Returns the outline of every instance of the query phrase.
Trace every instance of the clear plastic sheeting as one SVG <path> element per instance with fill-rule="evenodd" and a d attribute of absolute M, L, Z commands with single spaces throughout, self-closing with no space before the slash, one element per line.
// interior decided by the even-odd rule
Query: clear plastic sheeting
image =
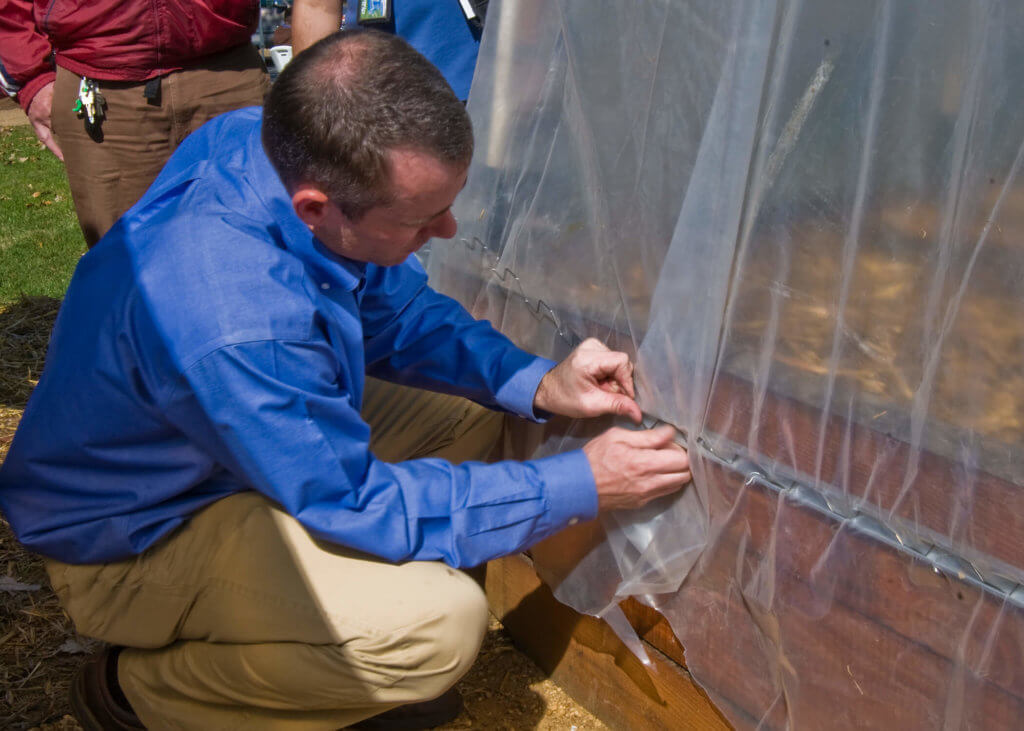
<path fill-rule="evenodd" d="M 633 513 L 612 514 L 536 548 L 535 559 L 559 598 L 583 612 L 604 616 L 639 651 L 618 602 L 630 595 L 662 612 L 685 647 L 688 669 L 730 721 L 739 728 L 1016 728 L 1024 716 L 1024 361 L 1024 6 L 1015 1 L 679 0 L 634 2 L 521 0 L 492 4 L 469 107 L 478 138 L 469 184 L 457 203 L 460 237 L 432 249 L 431 280 L 529 349 L 558 358 L 588 335 L 635 355 L 640 402 L 649 420 L 672 423 L 691 452 L 695 479 L 686 492 Z M 538 456 L 580 445 L 599 426 L 557 423 L 514 436 L 510 456 Z"/>

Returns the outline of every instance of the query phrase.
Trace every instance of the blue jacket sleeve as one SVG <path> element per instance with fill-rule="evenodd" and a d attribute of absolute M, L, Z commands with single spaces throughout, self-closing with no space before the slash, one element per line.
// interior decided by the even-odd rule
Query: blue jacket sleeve
<path fill-rule="evenodd" d="M 541 379 L 556 363 L 523 351 L 485 321 L 475 319 L 456 301 L 431 289 L 419 264 L 411 257 L 404 265 L 386 268 L 368 267 L 360 301 L 368 373 L 377 377 L 431 390 L 462 395 L 491 408 L 508 411 L 535 420 L 541 420 L 533 408 L 533 399 Z"/>
<path fill-rule="evenodd" d="M 453 566 L 471 566 L 524 548 L 564 527 L 573 519 L 589 519 L 597 513 L 597 499 L 588 462 L 580 450 L 536 461 L 456 465 L 434 458 L 391 464 L 376 460 L 369 451 L 369 427 L 361 418 L 350 395 L 338 387 L 338 374 L 343 367 L 328 343 L 313 341 L 259 341 L 222 347 L 189 368 L 170 397 L 165 413 L 194 442 L 202 445 L 239 480 L 281 504 L 316 537 L 395 561 L 440 559 Z"/>

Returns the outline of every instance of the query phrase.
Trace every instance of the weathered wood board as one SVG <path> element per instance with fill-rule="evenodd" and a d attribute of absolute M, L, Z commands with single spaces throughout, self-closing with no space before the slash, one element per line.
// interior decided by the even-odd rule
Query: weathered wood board
<path fill-rule="evenodd" d="M 734 449 L 735 466 L 708 460 L 706 474 L 713 542 L 677 595 L 656 597 L 656 605 L 701 652 L 690 654 L 692 673 L 706 685 L 709 700 L 739 727 L 789 728 L 1020 729 L 1024 713 L 1024 592 L 1013 585 L 1024 573 L 1024 491 L 1018 469 L 1021 444 L 1000 443 L 1006 424 L 983 431 L 966 416 L 961 424 L 949 394 L 942 397 L 945 419 L 929 419 L 926 437 L 908 445 L 906 402 L 885 391 L 877 395 L 878 412 L 863 413 L 874 397 L 862 388 L 856 410 L 821 406 L 814 375 L 780 359 L 771 370 L 780 380 L 750 379 L 740 357 L 718 370 L 707 398 L 702 443 Z M 515 616 L 510 632 L 581 701 L 616 728 L 692 728 L 704 715 L 647 718 L 631 706 L 653 702 L 635 688 L 597 678 L 605 671 L 567 650 L 581 641 L 565 642 L 545 624 L 555 609 Z M 693 685 L 685 670 L 688 655 L 662 614 L 631 599 L 621 605 L 637 633 Z M 532 550 L 540 574 L 561 577 L 602 535 L 596 526 L 578 526 Z M 749 479 L 752 472 L 774 470 L 831 502 L 880 520 L 882 535 L 800 498 L 800 491 Z M 627 352 L 635 343 L 634 337 L 596 320 L 582 329 Z M 513 569 L 518 579 L 496 577 L 511 570 L 510 558 L 493 566 L 490 583 L 523 581 L 521 565 Z M 963 463 L 955 448 L 962 438 L 977 452 L 975 462 Z M 480 281 L 501 312 L 502 284 Z M 795 339 L 807 323 L 797 318 L 787 332 Z M 615 643 L 601 646 L 614 658 L 626 649 Z M 588 617 L 573 624 L 570 635 L 596 621 Z M 921 549 L 952 558 L 938 565 Z M 508 457 L 529 457 L 529 445 L 522 445 Z M 600 709 L 629 706 L 632 716 Z M 792 391 L 776 387 L 787 382 L 802 386 Z M 538 309 L 538 328 L 547 325 Z M 503 599 L 495 608 L 511 609 Z"/>
<path fill-rule="evenodd" d="M 517 645 L 578 702 L 615 729 L 693 729 L 697 731 L 728 729 L 729 725 L 683 668 L 650 646 L 651 666 L 645 666 L 628 650 L 605 623 L 595 618 L 581 615 L 556 600 L 537 577 L 529 560 L 522 556 L 512 556 L 489 563 L 487 575 L 487 593 L 493 611 L 513 637 Z"/>
<path fill-rule="evenodd" d="M 724 710 L 737 726 L 811 728 L 932 729 L 949 721 L 954 728 L 1014 728 L 1024 716 L 1024 610 L 983 587 L 936 571 L 931 565 L 773 490 L 716 464 L 706 474 L 732 511 L 694 575 L 676 596 L 658 597 L 659 608 L 701 642 L 703 662 L 694 670 L 706 685 L 712 703 L 694 704 L 694 683 L 684 668 L 686 653 L 661 615 L 631 599 L 622 605 L 638 634 L 659 651 L 657 695 L 651 693 L 644 669 L 603 623 L 555 604 L 523 558 L 511 558 L 492 564 L 487 583 L 493 606 L 519 644 L 580 702 L 615 728 L 692 728 L 711 721 L 714 705 Z M 581 546 L 578 533 L 548 541 L 539 555 L 554 554 L 561 540 L 570 551 Z"/>

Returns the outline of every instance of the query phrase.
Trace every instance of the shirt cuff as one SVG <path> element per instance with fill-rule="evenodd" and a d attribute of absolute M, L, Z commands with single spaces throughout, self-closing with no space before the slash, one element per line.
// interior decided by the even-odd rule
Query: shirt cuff
<path fill-rule="evenodd" d="M 582 448 L 568 452 L 532 461 L 543 477 L 547 511 L 544 519 L 550 523 L 550 530 L 554 532 L 570 525 L 591 520 L 598 515 L 598 497 L 592 471 Z"/>
<path fill-rule="evenodd" d="M 16 99 L 23 111 L 27 114 L 32 101 L 38 92 L 45 86 L 55 80 L 56 73 L 52 71 L 48 71 L 43 73 L 27 82 L 17 93 Z"/>
<path fill-rule="evenodd" d="M 542 423 L 552 416 L 544 411 L 534 412 L 534 401 L 541 379 L 558 364 L 548 359 L 537 356 L 527 365 L 519 370 L 501 387 L 500 391 L 496 396 L 501 406 L 532 421 Z"/>

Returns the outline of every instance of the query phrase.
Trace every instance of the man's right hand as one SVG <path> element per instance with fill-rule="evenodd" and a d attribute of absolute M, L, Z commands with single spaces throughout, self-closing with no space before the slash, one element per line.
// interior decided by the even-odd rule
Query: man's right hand
<path fill-rule="evenodd" d="M 32 125 L 37 138 L 62 161 L 64 160 L 63 154 L 52 134 L 51 123 L 51 115 L 54 83 L 50 82 L 41 88 L 35 95 L 29 105 L 27 116 Z"/>
<path fill-rule="evenodd" d="M 692 479 L 687 451 L 673 441 L 675 431 L 672 426 L 664 425 L 654 429 L 637 431 L 615 427 L 591 440 L 583 448 L 591 467 L 597 488 L 600 510 L 639 508 L 654 499 L 677 491 Z"/>

